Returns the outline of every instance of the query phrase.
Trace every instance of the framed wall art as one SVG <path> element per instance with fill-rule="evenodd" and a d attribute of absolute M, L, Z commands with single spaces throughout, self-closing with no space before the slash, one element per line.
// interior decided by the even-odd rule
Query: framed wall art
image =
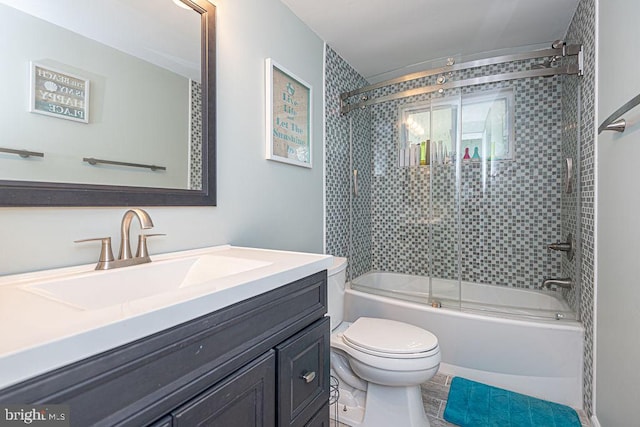
<path fill-rule="evenodd" d="M 312 141 L 311 137 L 312 89 L 310 85 L 268 57 L 266 63 L 266 158 L 272 160 L 309 168 L 312 168 Z"/>
<path fill-rule="evenodd" d="M 90 81 L 82 77 L 35 62 L 31 62 L 31 77 L 29 107 L 30 112 L 86 123 L 89 123 L 89 95 Z"/>

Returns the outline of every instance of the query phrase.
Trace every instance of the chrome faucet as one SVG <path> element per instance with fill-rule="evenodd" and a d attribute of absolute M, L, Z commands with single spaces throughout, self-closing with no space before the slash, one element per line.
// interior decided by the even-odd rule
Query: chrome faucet
<path fill-rule="evenodd" d="M 135 216 L 138 220 L 142 229 L 151 229 L 154 225 L 148 213 L 141 209 L 131 209 L 126 211 L 122 218 L 121 227 L 121 244 L 118 259 L 123 260 L 132 259 L 132 254 L 130 246 L 130 230 L 131 222 Z M 138 252 L 139 254 L 141 251 L 139 241 Z"/>
<path fill-rule="evenodd" d="M 111 237 L 77 240 L 76 243 L 90 241 L 101 241 L 101 253 L 95 270 L 105 270 L 152 262 L 148 253 L 147 244 L 147 237 L 165 235 L 163 234 L 140 234 L 138 238 L 138 245 L 136 255 L 132 256 L 130 244 L 130 228 L 133 218 L 137 218 L 142 229 L 152 229 L 154 225 L 148 213 L 142 209 L 134 208 L 126 211 L 122 219 L 121 226 L 121 244 L 119 252 L 118 259 L 114 259 L 111 244 Z"/>
<path fill-rule="evenodd" d="M 542 288 L 548 288 L 552 285 L 556 285 L 562 288 L 564 288 L 569 289 L 573 287 L 573 282 L 571 278 L 546 278 L 548 279 L 544 279 L 542 284 Z"/>

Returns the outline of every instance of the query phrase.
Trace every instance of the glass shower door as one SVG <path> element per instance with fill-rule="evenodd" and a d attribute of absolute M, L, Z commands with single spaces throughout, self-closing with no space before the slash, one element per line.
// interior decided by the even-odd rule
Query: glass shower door
<path fill-rule="evenodd" d="M 349 264 L 347 280 L 350 281 L 370 271 L 372 267 L 372 240 L 371 233 L 372 227 L 371 210 L 372 190 L 372 172 L 371 168 L 372 160 L 371 137 L 371 111 L 361 109 L 350 113 L 349 120 L 349 199 Z"/>
<path fill-rule="evenodd" d="M 412 292 L 421 294 L 420 302 L 439 307 L 460 308 L 460 210 L 458 186 L 459 176 L 459 164 L 456 154 L 459 150 L 459 136 L 458 127 L 460 111 L 460 95 L 446 96 L 432 94 L 428 99 L 399 106 L 400 155 L 398 162 L 406 177 L 407 195 L 407 222 L 410 228 L 405 235 L 414 242 L 412 246 L 420 255 L 414 258 L 417 265 L 413 266 L 412 273 L 419 277 L 414 282 Z"/>
<path fill-rule="evenodd" d="M 528 200 L 537 196 L 528 192 L 525 177 L 528 171 L 520 167 L 515 156 L 515 136 L 513 132 L 513 90 L 494 90 L 466 94 L 462 97 L 461 120 L 461 183 L 462 225 L 461 240 L 463 249 L 462 260 L 462 297 L 465 309 L 483 311 L 499 310 L 498 305 L 507 300 L 493 298 L 490 285 L 517 286 L 530 265 L 525 260 L 534 248 L 526 231 L 534 232 L 528 222 L 530 216 Z M 532 159 L 526 162 L 535 164 L 537 160 Z"/>
<path fill-rule="evenodd" d="M 430 210 L 429 215 L 431 272 L 430 276 L 431 300 L 433 305 L 453 309 L 461 309 L 461 255 L 460 236 L 461 218 L 459 185 L 460 181 L 460 95 L 458 91 L 442 96 L 436 93 L 432 95 L 430 132 L 431 142 L 430 189 Z"/>
<path fill-rule="evenodd" d="M 516 82 L 515 87 L 489 88 L 477 88 L 463 95 L 461 103 L 461 200 L 462 220 L 461 237 L 462 249 L 462 308 L 466 311 L 553 318 L 566 312 L 563 302 L 550 292 L 541 294 L 539 290 L 545 277 L 558 276 L 561 269 L 561 257 L 547 249 L 547 245 L 561 239 L 562 229 L 561 209 L 563 189 L 562 169 L 564 160 L 561 148 L 562 137 L 559 121 L 554 122 L 561 98 L 546 97 L 545 103 L 528 103 L 527 94 L 521 87 L 525 82 Z M 544 85 L 549 83 L 541 78 L 536 84 Z M 542 128 L 545 132 L 533 132 Z"/>

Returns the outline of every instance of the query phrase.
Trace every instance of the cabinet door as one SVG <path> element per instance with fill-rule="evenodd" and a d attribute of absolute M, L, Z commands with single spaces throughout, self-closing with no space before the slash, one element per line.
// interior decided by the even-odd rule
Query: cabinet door
<path fill-rule="evenodd" d="M 173 421 L 171 416 L 167 416 L 157 421 L 149 426 L 147 427 L 173 427 Z"/>
<path fill-rule="evenodd" d="M 276 347 L 278 358 L 278 423 L 280 427 L 290 426 L 301 427 L 307 424 L 318 410 L 328 402 L 329 396 L 329 356 L 330 334 L 329 318 L 325 317 Z"/>
<path fill-rule="evenodd" d="M 197 426 L 224 427 L 236 426 L 249 427 L 275 427 L 275 355 L 272 349 L 266 354 L 223 381 L 189 402 L 177 410 L 173 412 L 174 427 L 193 427 Z"/>
<path fill-rule="evenodd" d="M 329 407 L 328 403 L 321 409 L 313 417 L 304 427 L 329 427 L 330 423 L 329 418 Z"/>

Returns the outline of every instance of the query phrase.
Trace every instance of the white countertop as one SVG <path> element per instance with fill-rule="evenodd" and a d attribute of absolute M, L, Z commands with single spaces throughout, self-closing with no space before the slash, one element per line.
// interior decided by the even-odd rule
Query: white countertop
<path fill-rule="evenodd" d="M 0 389 L 21 381 L 188 321 L 326 269 L 332 265 L 332 257 L 325 255 L 224 246 L 215 247 L 151 256 L 155 263 L 186 257 L 212 254 L 263 261 L 270 264 L 255 269 L 219 278 L 207 283 L 99 309 L 88 310 L 25 290 L 35 283 L 58 278 L 108 274 L 116 270 L 104 272 L 92 271 L 96 264 L 31 273 L 0 277 Z M 117 270 L 145 268 L 144 266 L 132 266 Z"/>

